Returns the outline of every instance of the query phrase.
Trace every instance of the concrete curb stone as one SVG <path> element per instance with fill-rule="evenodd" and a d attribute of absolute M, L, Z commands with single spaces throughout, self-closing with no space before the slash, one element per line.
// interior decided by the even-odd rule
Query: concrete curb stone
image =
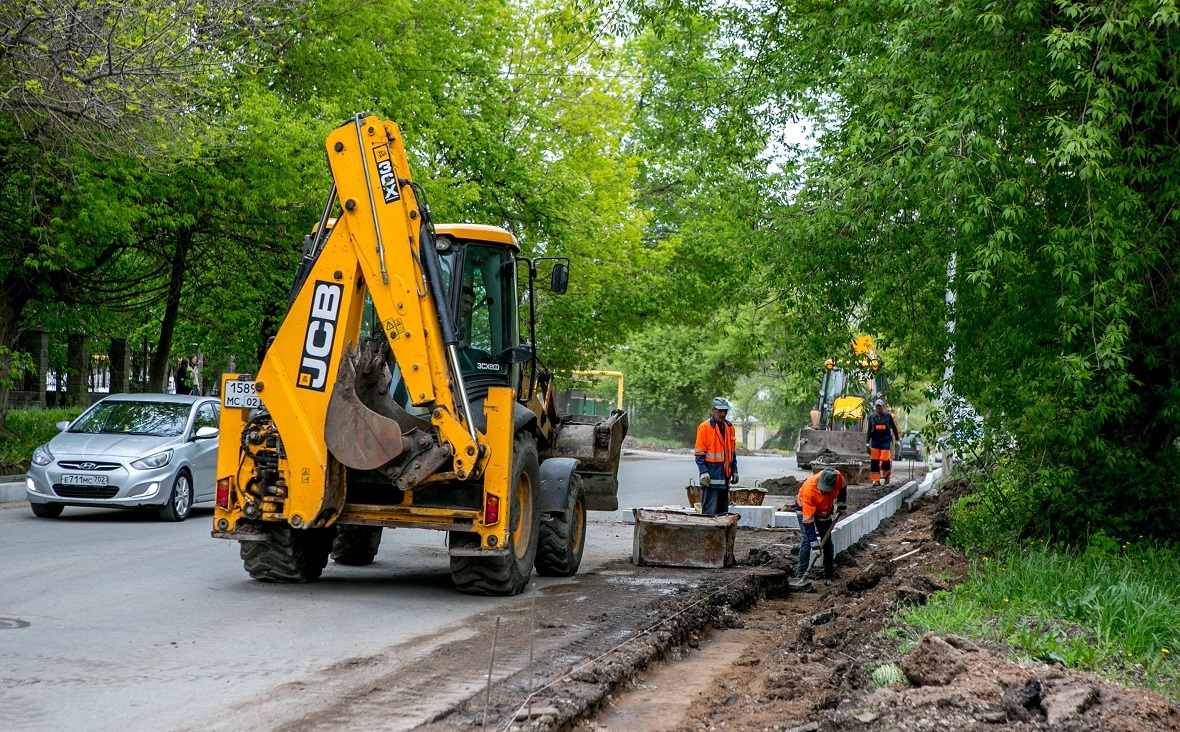
<path fill-rule="evenodd" d="M 25 501 L 27 494 L 25 488 L 25 474 L 10 476 L 0 476 L 0 504 L 5 503 L 17 503 Z"/>

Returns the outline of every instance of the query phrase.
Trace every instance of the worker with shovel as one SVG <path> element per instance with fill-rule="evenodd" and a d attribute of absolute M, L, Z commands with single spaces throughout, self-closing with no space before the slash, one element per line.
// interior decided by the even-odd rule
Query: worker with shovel
<path fill-rule="evenodd" d="M 803 482 L 798 492 L 794 508 L 801 531 L 797 576 L 793 586 L 801 586 L 807 583 L 806 577 L 822 550 L 825 584 L 831 584 L 834 578 L 834 552 L 831 536 L 832 529 L 840 512 L 846 511 L 847 485 L 842 473 L 832 468 L 826 468 Z"/>

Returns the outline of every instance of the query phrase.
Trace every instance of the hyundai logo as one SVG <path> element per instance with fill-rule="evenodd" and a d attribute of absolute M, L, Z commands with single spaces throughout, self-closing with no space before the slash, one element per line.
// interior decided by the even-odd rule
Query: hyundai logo
<path fill-rule="evenodd" d="M 79 467 L 84 470 L 94 470 L 98 467 L 96 463 L 90 462 L 84 462 L 79 465 Z"/>

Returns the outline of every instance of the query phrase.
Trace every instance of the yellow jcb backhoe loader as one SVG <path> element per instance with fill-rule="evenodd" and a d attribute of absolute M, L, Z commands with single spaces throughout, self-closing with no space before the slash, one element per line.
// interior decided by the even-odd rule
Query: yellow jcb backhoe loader
<path fill-rule="evenodd" d="M 800 430 L 797 454 L 797 463 L 801 469 L 812 469 L 814 461 L 822 456 L 834 461 L 859 462 L 866 457 L 864 425 L 875 399 L 887 395 L 887 381 L 879 371 L 881 366 L 871 336 L 865 335 L 852 340 L 852 359 L 827 360 L 815 408 L 811 410 L 811 425 Z"/>
<path fill-rule="evenodd" d="M 502 596 L 521 592 L 533 574 L 568 576 L 577 572 L 585 543 L 586 510 L 616 510 L 620 449 L 627 430 L 627 415 L 618 409 L 606 419 L 557 415 L 551 375 L 538 363 L 535 348 L 537 263 L 552 260 L 551 290 L 564 294 L 570 276 L 566 259 L 522 257 L 515 238 L 502 228 L 467 224 L 433 225 L 422 187 L 412 183 L 400 130 L 394 123 L 358 115 L 330 134 L 325 146 L 334 181 L 317 227 L 306 241 L 286 315 L 256 375 L 224 374 L 213 537 L 239 541 L 246 570 L 255 580 L 302 583 L 319 577 L 330 555 L 338 563 L 360 565 L 372 563 L 384 528 L 420 528 L 447 531 L 451 573 L 459 591 Z M 517 275 L 522 267 L 527 273 L 529 343 L 521 343 Z"/>

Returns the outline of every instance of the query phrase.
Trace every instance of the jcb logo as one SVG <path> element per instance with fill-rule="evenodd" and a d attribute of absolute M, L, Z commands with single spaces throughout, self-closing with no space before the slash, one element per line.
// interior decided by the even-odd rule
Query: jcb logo
<path fill-rule="evenodd" d="M 342 286 L 331 282 L 317 281 L 313 291 L 311 307 L 297 382 L 298 387 L 324 392 L 326 384 L 330 363 L 335 331 L 343 292 Z"/>
<path fill-rule="evenodd" d="M 400 200 L 400 195 L 395 170 L 390 158 L 389 145 L 378 145 L 372 149 L 383 194 L 384 202 L 388 204 Z"/>

